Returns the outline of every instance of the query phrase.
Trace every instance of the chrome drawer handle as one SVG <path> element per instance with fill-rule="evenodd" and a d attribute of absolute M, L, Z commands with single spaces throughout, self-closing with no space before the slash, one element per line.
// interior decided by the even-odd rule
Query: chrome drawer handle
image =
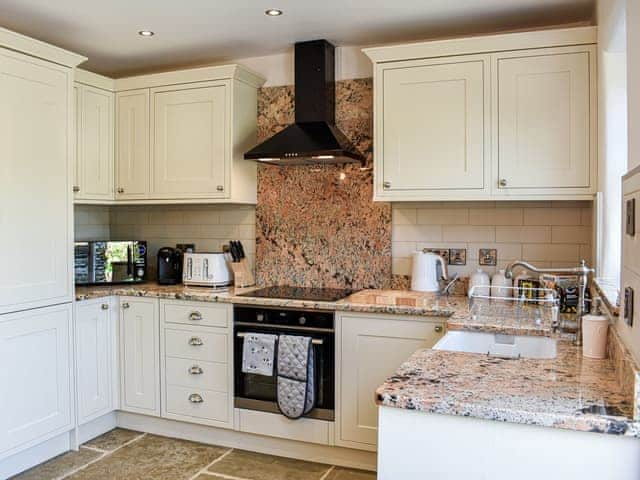
<path fill-rule="evenodd" d="M 194 311 L 189 314 L 189 320 L 194 321 L 198 321 L 202 320 L 203 316 L 202 315 L 199 311 Z"/>
<path fill-rule="evenodd" d="M 203 344 L 203 342 L 201 338 L 197 337 L 191 337 L 189 340 L 189 345 L 194 346 L 202 346 Z"/>
<path fill-rule="evenodd" d="M 109 305 L 107 304 L 102 304 L 101 307 L 102 310 L 107 310 L 109 309 Z"/>
<path fill-rule="evenodd" d="M 129 303 L 126 303 L 126 302 L 122 304 L 122 308 L 125 309 L 131 308 L 130 307 Z"/>
<path fill-rule="evenodd" d="M 188 400 L 193 403 L 203 403 L 204 401 L 202 396 L 196 393 L 194 393 L 189 395 Z"/>
<path fill-rule="evenodd" d="M 436 325 L 434 329 L 436 333 L 441 333 L 443 331 L 443 327 L 439 325 L 437 327 Z"/>
<path fill-rule="evenodd" d="M 189 368 L 189 374 L 194 375 L 199 375 L 203 374 L 203 370 L 200 366 L 196 365 L 195 365 Z"/>
<path fill-rule="evenodd" d="M 383 188 L 387 189 L 390 188 L 391 188 L 391 182 L 387 181 L 383 182 Z"/>
<path fill-rule="evenodd" d="M 223 185 L 219 185 L 216 187 L 217 191 L 224 191 L 224 187 Z"/>
<path fill-rule="evenodd" d="M 76 193 L 80 192 L 80 187 L 78 186 L 73 186 L 73 192 Z"/>
<path fill-rule="evenodd" d="M 508 183 L 506 179 L 500 179 L 499 184 L 500 187 L 506 187 Z"/>

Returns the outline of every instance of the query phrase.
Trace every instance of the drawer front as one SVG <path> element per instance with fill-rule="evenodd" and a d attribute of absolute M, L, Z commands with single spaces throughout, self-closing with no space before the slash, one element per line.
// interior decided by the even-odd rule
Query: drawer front
<path fill-rule="evenodd" d="M 198 390 L 211 390 L 219 392 L 228 392 L 228 364 L 168 357 L 166 359 L 166 385 L 186 387 Z"/>
<path fill-rule="evenodd" d="M 168 386 L 166 390 L 166 411 L 170 414 L 185 416 L 223 422 L 229 422 L 229 398 L 227 393 L 218 392 L 207 390 L 176 386 Z M 197 400 L 202 400 L 198 404 Z"/>
<path fill-rule="evenodd" d="M 181 302 L 161 302 L 161 309 L 164 322 L 172 323 L 220 327 L 227 327 L 229 323 L 229 316 L 230 312 L 227 305 L 217 305 L 207 304 L 203 302 Z"/>
<path fill-rule="evenodd" d="M 195 331 L 191 331 L 165 328 L 165 351 L 167 356 L 180 358 L 206 361 L 224 363 L 228 362 L 227 339 L 227 335 L 225 334 Z"/>

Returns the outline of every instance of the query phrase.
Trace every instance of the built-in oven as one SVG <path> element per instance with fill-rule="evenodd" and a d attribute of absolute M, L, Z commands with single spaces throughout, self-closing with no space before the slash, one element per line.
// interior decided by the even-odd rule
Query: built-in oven
<path fill-rule="evenodd" d="M 334 421 L 335 393 L 335 327 L 334 312 L 314 310 L 295 310 L 235 305 L 234 310 L 234 365 L 235 407 L 245 409 L 279 413 L 277 402 L 277 378 L 274 371 L 274 376 L 266 376 L 242 372 L 242 359 L 245 333 L 257 333 L 295 335 L 309 336 L 312 340 L 315 360 L 315 407 L 306 417 L 330 421 Z"/>

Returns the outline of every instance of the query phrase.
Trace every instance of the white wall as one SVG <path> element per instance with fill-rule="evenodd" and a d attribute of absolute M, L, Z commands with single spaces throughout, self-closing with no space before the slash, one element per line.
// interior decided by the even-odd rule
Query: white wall
<path fill-rule="evenodd" d="M 599 276 L 619 279 L 621 256 L 620 234 L 621 230 L 621 177 L 627 170 L 627 82 L 626 59 L 625 0 L 599 0 L 597 11 L 597 17 L 599 29 L 598 62 L 599 164 L 599 191 L 602 192 L 600 209 L 602 216 L 599 222 L 597 259 Z"/>
<path fill-rule="evenodd" d="M 640 85 L 640 0 L 627 0 L 626 12 L 627 22 L 627 83 L 630 87 L 628 91 L 628 114 L 629 140 L 628 144 L 629 152 L 629 160 L 628 164 L 629 170 L 640 165 L 640 90 L 637 85 Z"/>

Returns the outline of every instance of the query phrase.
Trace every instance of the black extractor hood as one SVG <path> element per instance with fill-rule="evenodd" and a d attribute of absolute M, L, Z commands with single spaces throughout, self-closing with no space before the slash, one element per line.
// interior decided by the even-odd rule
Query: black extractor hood
<path fill-rule="evenodd" d="M 295 123 L 245 153 L 244 158 L 270 164 L 281 165 L 330 164 L 365 163 L 365 158 L 335 125 L 335 47 L 324 39 L 295 43 Z"/>

